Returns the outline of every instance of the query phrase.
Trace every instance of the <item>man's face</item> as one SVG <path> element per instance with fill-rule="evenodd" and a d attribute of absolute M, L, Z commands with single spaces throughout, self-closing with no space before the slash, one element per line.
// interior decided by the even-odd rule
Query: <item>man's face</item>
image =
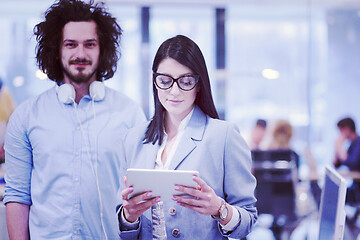
<path fill-rule="evenodd" d="M 350 137 L 351 133 L 351 131 L 349 127 L 341 127 L 343 128 L 339 128 L 340 134 L 346 139 L 348 139 Z"/>
<path fill-rule="evenodd" d="M 83 22 L 68 22 L 63 29 L 63 36 L 60 48 L 60 53 L 62 65 L 64 73 L 64 83 L 68 83 L 72 82 L 77 83 L 88 83 L 96 80 L 96 74 L 98 66 L 100 53 L 100 49 L 97 31 L 97 27 L 95 21 L 85 21 Z"/>

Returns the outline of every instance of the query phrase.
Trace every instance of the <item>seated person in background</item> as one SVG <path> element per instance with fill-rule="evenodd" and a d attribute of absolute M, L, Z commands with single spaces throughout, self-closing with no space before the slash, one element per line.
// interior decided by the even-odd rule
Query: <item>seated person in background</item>
<path fill-rule="evenodd" d="M 268 149 L 271 150 L 290 150 L 294 153 L 295 157 L 296 165 L 298 168 L 299 164 L 299 157 L 297 153 L 291 149 L 290 144 L 291 139 L 293 135 L 293 129 L 289 121 L 284 119 L 278 119 L 274 122 L 273 129 L 271 134 L 271 138 L 270 143 Z"/>
<path fill-rule="evenodd" d="M 356 128 L 355 123 L 352 118 L 344 118 L 337 123 L 337 126 L 340 132 L 340 133 L 335 142 L 335 151 L 334 166 L 337 167 L 344 165 L 348 167 L 352 171 L 360 171 L 360 138 L 356 132 Z M 354 181 L 354 183 L 349 187 L 347 191 L 346 202 L 349 203 L 360 203 L 360 181 Z M 345 140 L 351 141 L 350 146 L 346 151 L 344 147 Z"/>
<path fill-rule="evenodd" d="M 280 119 L 276 120 L 273 127 L 272 138 L 272 139 L 269 145 L 269 149 L 272 150 L 279 150 L 279 149 L 283 150 L 290 149 L 290 141 L 293 134 L 293 130 L 291 125 L 289 121 L 283 119 Z"/>
<path fill-rule="evenodd" d="M 251 132 L 250 139 L 249 143 L 248 143 L 251 150 L 258 150 L 261 148 L 260 145 L 261 144 L 266 132 L 267 123 L 266 120 L 260 119 L 258 119 L 254 127 Z"/>
<path fill-rule="evenodd" d="M 350 170 L 355 171 L 360 171 L 360 136 L 356 133 L 356 129 L 355 122 L 350 118 L 344 118 L 337 123 L 337 126 L 340 132 L 340 133 L 335 142 L 335 152 L 334 165 L 337 167 L 341 165 L 347 166 Z M 347 150 L 343 147 L 346 140 L 348 140 L 351 142 L 350 146 Z"/>
<path fill-rule="evenodd" d="M 271 134 L 272 139 L 269 145 L 269 150 L 291 150 L 293 156 L 296 162 L 297 169 L 299 167 L 299 161 L 300 157 L 291 147 L 291 141 L 293 134 L 293 128 L 291 124 L 288 120 L 279 119 L 274 122 L 273 129 Z M 312 154 L 310 148 L 306 148 L 303 153 L 304 159 L 308 165 L 311 174 L 310 179 L 310 186 L 311 192 L 316 203 L 318 207 L 320 206 L 321 190 L 317 182 L 317 177 L 315 179 L 311 179 L 311 176 L 317 176 L 316 161 L 316 160 Z"/>

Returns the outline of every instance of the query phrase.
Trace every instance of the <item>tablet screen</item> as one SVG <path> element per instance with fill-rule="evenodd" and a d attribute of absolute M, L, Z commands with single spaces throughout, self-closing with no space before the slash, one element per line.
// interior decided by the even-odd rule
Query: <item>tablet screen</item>
<path fill-rule="evenodd" d="M 193 179 L 193 175 L 199 176 L 198 171 L 171 170 L 140 169 L 127 169 L 127 184 L 134 187 L 134 192 L 129 195 L 129 199 L 130 198 L 137 195 L 147 191 L 152 191 L 153 196 L 160 196 L 162 201 L 171 201 L 173 195 L 178 195 L 181 193 L 174 190 L 175 184 L 187 186 L 197 188 L 197 183 Z"/>

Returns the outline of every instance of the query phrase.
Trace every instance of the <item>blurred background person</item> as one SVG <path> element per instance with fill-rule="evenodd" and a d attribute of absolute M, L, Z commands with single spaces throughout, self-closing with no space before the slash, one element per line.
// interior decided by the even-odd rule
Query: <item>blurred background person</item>
<path fill-rule="evenodd" d="M 266 133 L 267 121 L 263 119 L 258 119 L 255 124 L 255 125 L 251 131 L 248 141 L 248 144 L 251 150 L 260 150 L 262 147 L 263 140 Z"/>
<path fill-rule="evenodd" d="M 339 134 L 335 141 L 335 148 L 334 167 L 340 167 L 345 166 L 351 171 L 360 171 L 360 137 L 356 131 L 356 127 L 355 123 L 353 119 L 349 117 L 340 120 L 337 124 Z M 346 203 L 356 203 L 356 204 L 360 202 L 360 181 L 354 179 L 353 183 L 348 187 L 346 198 Z M 345 145 L 349 145 L 350 146 L 346 149 Z"/>
<path fill-rule="evenodd" d="M 335 141 L 335 153 L 334 164 L 337 168 L 342 165 L 348 166 L 349 170 L 356 171 L 360 171 L 360 136 L 357 134 L 354 120 L 351 118 L 345 118 L 340 120 L 337 124 L 339 130 L 339 134 Z M 344 146 L 346 145 L 346 141 L 350 141 L 350 146 L 346 149 Z"/>
<path fill-rule="evenodd" d="M 293 149 L 291 145 L 291 141 L 293 136 L 293 128 L 291 124 L 288 120 L 284 119 L 278 119 L 273 122 L 269 135 L 270 134 L 269 138 L 270 138 L 268 146 L 268 150 L 291 150 L 292 154 L 293 157 L 296 163 L 297 169 L 299 166 L 299 156 Z"/>
<path fill-rule="evenodd" d="M 0 164 L 4 162 L 5 157 L 4 148 L 4 140 L 6 131 L 6 127 L 10 116 L 14 110 L 15 108 L 15 103 L 13 99 L 12 95 L 8 88 L 7 88 L 3 85 L 3 81 L 0 77 Z"/>
<path fill-rule="evenodd" d="M 282 119 L 278 119 L 274 121 L 273 129 L 271 134 L 271 138 L 268 149 L 273 150 L 285 150 L 290 149 L 290 141 L 293 135 L 293 129 L 289 121 L 287 120 Z"/>

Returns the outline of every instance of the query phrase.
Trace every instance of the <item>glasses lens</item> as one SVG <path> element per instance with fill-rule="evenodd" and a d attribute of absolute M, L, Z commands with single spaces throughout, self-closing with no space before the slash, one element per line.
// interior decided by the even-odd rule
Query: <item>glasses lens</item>
<path fill-rule="evenodd" d="M 167 89 L 171 87 L 172 86 L 173 80 L 171 77 L 163 75 L 157 75 L 155 80 L 156 82 L 156 84 L 159 88 L 163 89 Z"/>
<path fill-rule="evenodd" d="M 184 90 L 190 90 L 194 88 L 196 84 L 196 78 L 194 76 L 188 75 L 190 76 L 185 76 L 181 77 L 178 81 L 180 88 Z"/>

